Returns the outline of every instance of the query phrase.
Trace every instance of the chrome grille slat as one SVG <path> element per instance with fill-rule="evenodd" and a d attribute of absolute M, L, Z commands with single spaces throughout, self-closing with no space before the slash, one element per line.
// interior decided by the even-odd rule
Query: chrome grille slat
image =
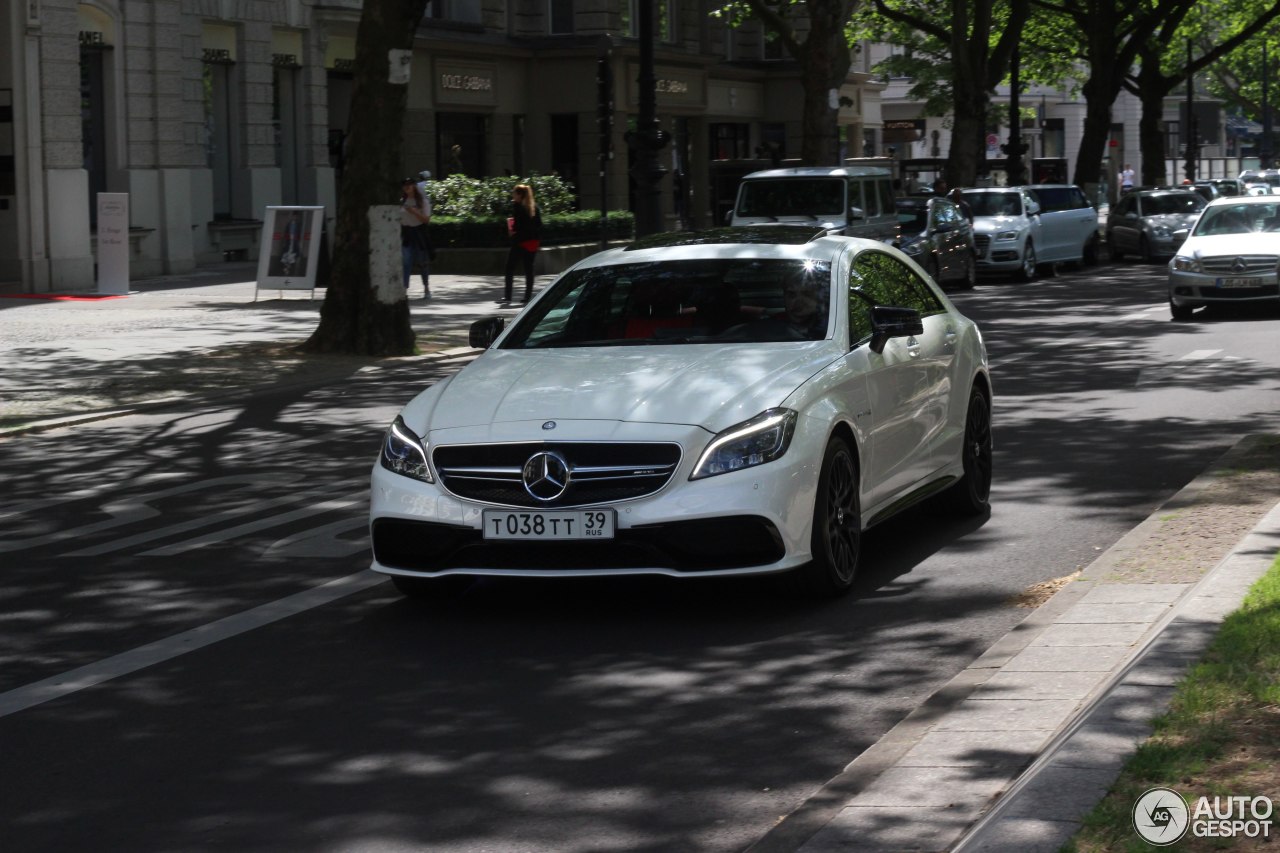
<path fill-rule="evenodd" d="M 443 487 L 457 497 L 493 504 L 523 507 L 534 506 L 549 508 L 578 506 L 638 498 L 654 493 L 667 484 L 677 469 L 682 453 L 678 445 L 671 443 L 585 442 L 531 442 L 487 445 L 443 445 L 432 448 L 432 459 Z M 524 489 L 523 464 L 530 457 L 543 451 L 554 451 L 564 457 L 570 468 L 570 486 L 563 496 L 553 501 L 538 501 Z"/>
<path fill-rule="evenodd" d="M 1252 274 L 1275 271 L 1280 258 L 1274 255 L 1226 255 L 1201 258 L 1201 268 L 1207 273 L 1232 274 L 1237 275 Z M 1236 270 L 1232 267 L 1238 259 L 1245 261 L 1245 270 Z"/>

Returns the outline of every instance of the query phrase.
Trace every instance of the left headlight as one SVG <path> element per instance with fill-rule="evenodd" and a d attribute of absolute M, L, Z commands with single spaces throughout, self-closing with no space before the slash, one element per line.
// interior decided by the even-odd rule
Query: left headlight
<path fill-rule="evenodd" d="M 995 239 L 1001 241 L 1016 240 L 1020 233 L 1016 230 L 1006 230 L 998 232 Z"/>
<path fill-rule="evenodd" d="M 1177 271 L 1198 273 L 1203 272 L 1199 261 L 1194 258 L 1185 256 L 1175 256 L 1171 263 L 1171 268 Z"/>
<path fill-rule="evenodd" d="M 398 415 L 386 432 L 380 456 L 380 465 L 392 472 L 428 483 L 435 483 L 427 460 L 425 443 L 408 428 L 401 417 Z"/>
<path fill-rule="evenodd" d="M 791 409 L 778 408 L 766 411 L 755 417 L 727 429 L 716 435 L 703 452 L 690 477 L 694 480 L 761 465 L 781 457 L 786 451 L 793 435 L 798 413 Z"/>
<path fill-rule="evenodd" d="M 1155 236 L 1161 239 L 1169 239 L 1173 233 L 1173 229 L 1164 224 L 1158 224 L 1151 226 L 1150 230 Z"/>

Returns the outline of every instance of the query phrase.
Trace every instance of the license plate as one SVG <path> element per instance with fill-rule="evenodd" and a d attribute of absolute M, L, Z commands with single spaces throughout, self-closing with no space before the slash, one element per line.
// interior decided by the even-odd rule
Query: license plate
<path fill-rule="evenodd" d="M 1216 283 L 1217 287 L 1224 288 L 1256 288 L 1261 286 L 1262 282 L 1261 277 L 1251 277 L 1249 278 L 1217 278 Z"/>
<path fill-rule="evenodd" d="M 577 540 L 604 540 L 613 538 L 616 524 L 615 512 L 611 509 L 572 511 L 504 510 L 485 510 L 482 515 L 484 538 L 498 540 L 545 540 L 554 541 Z"/>

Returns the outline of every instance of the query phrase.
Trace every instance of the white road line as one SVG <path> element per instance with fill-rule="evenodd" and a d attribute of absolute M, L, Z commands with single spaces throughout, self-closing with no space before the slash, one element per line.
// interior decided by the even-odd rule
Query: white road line
<path fill-rule="evenodd" d="M 175 635 L 31 684 L 0 693 L 0 717 L 4 717 L 138 671 L 145 668 L 332 602 L 382 583 L 386 578 L 371 571 L 362 571 Z"/>
<path fill-rule="evenodd" d="M 185 540 L 174 544 L 143 552 L 140 556 L 170 556 L 234 538 L 243 534 L 251 533 L 293 521 L 298 519 L 331 511 L 344 509 L 362 503 L 367 503 L 367 490 L 362 490 L 340 499 L 324 501 L 305 507 L 210 533 L 194 539 Z M 268 504 L 258 504 L 256 508 L 264 507 Z"/>

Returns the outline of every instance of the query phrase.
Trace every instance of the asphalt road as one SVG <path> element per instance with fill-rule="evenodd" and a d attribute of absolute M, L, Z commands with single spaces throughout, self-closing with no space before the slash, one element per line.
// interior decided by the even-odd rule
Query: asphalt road
<path fill-rule="evenodd" d="M 430 376 L 361 374 L 342 385 L 124 418 L 0 442 L 0 509 L 0 837 L 12 851 L 123 850 L 735 851 L 747 847 L 1027 614 L 1006 601 L 1029 585 L 1081 569 L 1247 432 L 1280 430 L 1280 349 L 1273 345 L 1279 316 L 1169 321 L 1161 267 L 1132 264 L 1075 272 L 1025 285 L 999 282 L 953 296 L 985 329 L 996 386 L 996 479 L 991 518 L 963 524 L 920 508 L 870 533 L 865 572 L 851 598 L 821 605 L 794 598 L 773 581 L 484 581 L 453 606 L 429 608 L 399 599 L 387 583 L 368 579 L 364 518 L 368 471 L 385 423 Z"/>

